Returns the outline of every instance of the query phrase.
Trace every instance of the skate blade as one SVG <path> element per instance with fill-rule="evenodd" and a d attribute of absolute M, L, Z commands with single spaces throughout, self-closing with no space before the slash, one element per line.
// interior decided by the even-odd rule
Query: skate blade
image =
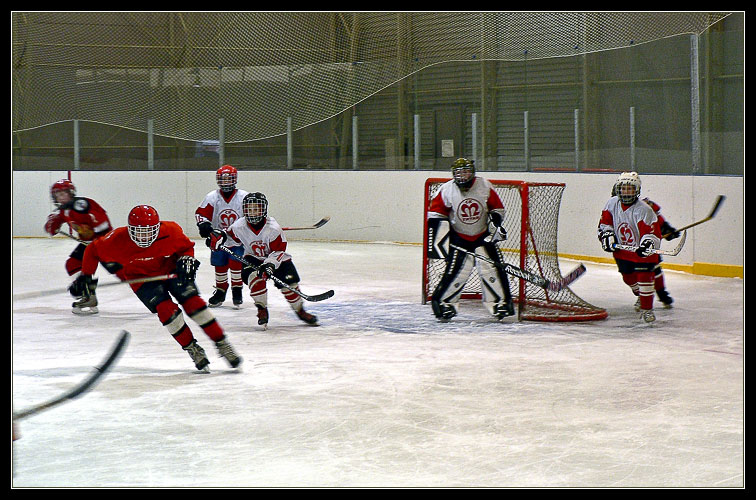
<path fill-rule="evenodd" d="M 85 309 L 72 309 L 72 313 L 76 315 L 82 316 L 91 315 L 97 314 L 100 311 L 95 307 L 91 307 L 93 308 Z"/>
<path fill-rule="evenodd" d="M 215 304 L 210 304 L 208 301 L 208 307 L 211 308 L 216 308 L 221 306 L 222 304 L 223 303 Z"/>

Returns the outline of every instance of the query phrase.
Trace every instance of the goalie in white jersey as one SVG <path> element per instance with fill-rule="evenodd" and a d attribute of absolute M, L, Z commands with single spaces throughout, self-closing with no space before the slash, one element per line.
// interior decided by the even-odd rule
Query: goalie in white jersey
<path fill-rule="evenodd" d="M 207 239 L 213 231 L 223 231 L 227 229 L 235 222 L 242 217 L 242 201 L 249 192 L 236 188 L 238 173 L 237 169 L 230 165 L 224 165 L 216 171 L 216 181 L 219 189 L 209 192 L 195 212 L 195 216 L 200 236 Z M 208 302 L 209 307 L 219 307 L 225 300 L 229 285 L 228 275 L 230 271 L 233 304 L 237 307 L 243 303 L 243 282 L 241 276 L 242 265 L 224 252 L 211 250 L 211 264 L 215 269 L 215 292 Z M 242 249 L 233 249 L 240 255 Z"/>
<path fill-rule="evenodd" d="M 660 257 L 652 251 L 660 247 L 661 230 L 658 218 L 653 208 L 639 198 L 641 191 L 641 182 L 637 172 L 625 172 L 620 175 L 615 184 L 614 195 L 608 200 L 602 212 L 598 227 L 598 238 L 604 250 L 612 253 L 624 281 L 639 298 L 641 317 L 646 322 L 652 322 L 656 319 L 653 311 L 654 287 L 654 270 L 660 262 Z M 635 252 L 627 250 L 615 250 L 614 244 L 628 245 L 639 248 Z"/>
<path fill-rule="evenodd" d="M 503 225 L 505 208 L 489 180 L 476 176 L 473 161 L 460 157 L 451 165 L 453 179 L 443 184 L 431 202 L 428 215 L 429 247 L 434 248 L 434 242 L 440 223 L 446 219 L 449 223 L 449 243 L 475 253 L 482 249 L 489 258 L 503 265 L 496 243 L 506 239 L 506 231 Z M 440 321 L 446 322 L 456 315 L 456 305 L 467 280 L 476 265 L 482 287 L 482 300 L 489 312 L 499 320 L 515 314 L 508 279 L 504 271 L 482 259 L 476 259 L 471 255 L 450 247 L 446 260 L 446 269 L 431 298 L 432 311 Z M 489 234 L 489 218 L 495 228 L 493 234 Z"/>
<path fill-rule="evenodd" d="M 268 202 L 264 194 L 257 192 L 247 194 L 242 201 L 242 217 L 233 224 L 223 233 L 213 233 L 208 240 L 212 250 L 225 243 L 227 247 L 240 245 L 243 249 L 244 259 L 258 267 L 257 271 L 247 266 L 242 268 L 241 275 L 243 282 L 249 286 L 250 294 L 258 310 L 258 324 L 267 327 L 269 316 L 267 305 L 267 278 L 273 275 L 293 289 L 298 290 L 300 278 L 290 256 L 287 252 L 287 241 L 282 229 L 276 220 L 268 215 Z M 307 324 L 317 326 L 317 317 L 304 310 L 302 298 L 294 292 L 274 282 L 298 317 Z"/>

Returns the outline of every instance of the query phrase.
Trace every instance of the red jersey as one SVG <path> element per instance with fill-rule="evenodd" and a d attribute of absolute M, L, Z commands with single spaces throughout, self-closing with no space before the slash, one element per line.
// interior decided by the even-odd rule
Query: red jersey
<path fill-rule="evenodd" d="M 80 197 L 74 197 L 71 201 L 61 206 L 58 211 L 50 215 L 45 225 L 45 231 L 52 235 L 54 235 L 64 223 L 68 223 L 71 228 L 78 234 L 78 238 L 83 241 L 91 241 L 100 236 L 104 235 L 112 229 L 108 216 L 104 209 L 96 202 L 90 198 Z"/>
<path fill-rule="evenodd" d="M 160 221 L 160 228 L 157 238 L 153 244 L 146 248 L 139 247 L 131 238 L 128 232 L 128 227 L 119 227 L 88 245 L 84 253 L 82 265 L 82 274 L 92 275 L 96 270 L 99 262 L 107 269 L 117 269 L 116 276 L 122 280 L 126 280 L 170 274 L 175 271 L 177 261 L 180 256 L 194 256 L 194 243 L 185 234 L 182 229 L 175 221 Z M 135 292 L 142 284 L 132 284 L 132 288 Z"/>

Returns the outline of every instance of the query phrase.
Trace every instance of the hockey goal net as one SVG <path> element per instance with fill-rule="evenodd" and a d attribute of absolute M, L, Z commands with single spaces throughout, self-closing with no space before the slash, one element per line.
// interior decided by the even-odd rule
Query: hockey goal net
<path fill-rule="evenodd" d="M 505 208 L 505 224 L 508 239 L 497 244 L 504 261 L 553 281 L 562 279 L 558 259 L 557 244 L 558 214 L 565 183 L 539 183 L 503 180 L 491 180 Z M 568 287 L 556 292 L 545 290 L 522 279 L 507 274 L 513 298 L 518 304 L 518 320 L 549 321 L 581 321 L 600 320 L 607 317 L 607 311 L 583 300 Z M 425 182 L 423 266 L 423 303 L 429 302 L 432 294 L 444 271 L 445 263 L 444 258 L 429 258 L 428 244 L 427 217 L 430 202 L 440 187 L 450 179 L 430 178 Z M 480 299 L 481 287 L 477 271 L 473 271 L 464 288 L 461 297 L 465 299 Z M 448 252 L 448 224 L 442 224 L 436 236 L 437 243 L 444 255 Z"/>

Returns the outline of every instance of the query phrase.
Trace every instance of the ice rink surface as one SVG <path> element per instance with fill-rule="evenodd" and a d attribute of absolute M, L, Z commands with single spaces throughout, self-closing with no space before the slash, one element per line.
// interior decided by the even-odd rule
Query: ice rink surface
<path fill-rule="evenodd" d="M 100 314 L 84 317 L 72 315 L 63 263 L 76 243 L 60 239 L 13 239 L 12 362 L 12 405 L 19 411 L 57 396 L 79 383 L 101 362 L 123 329 L 132 333 L 130 343 L 112 370 L 86 395 L 18 422 L 19 439 L 13 443 L 12 487 L 209 487 L 387 487 L 572 487 L 742 488 L 744 484 L 744 282 L 740 279 L 706 277 L 666 271 L 667 288 L 676 301 L 672 310 L 657 309 L 657 322 L 645 326 L 632 308 L 635 300 L 613 265 L 586 263 L 588 272 L 570 287 L 578 296 L 609 311 L 606 321 L 578 323 L 495 322 L 478 301 L 467 301 L 450 324 L 439 324 L 420 299 L 421 247 L 401 245 L 289 241 L 305 294 L 335 289 L 335 297 L 306 307 L 320 318 L 321 327 L 311 327 L 299 321 L 276 289 L 269 285 L 270 325 L 266 332 L 256 325 L 255 308 L 248 296 L 239 310 L 227 303 L 213 311 L 244 361 L 241 372 L 230 369 L 198 326 L 186 319 L 211 361 L 211 374 L 197 373 L 190 359 L 125 284 L 98 288 Z M 205 300 L 212 294 L 214 278 L 207 247 L 197 239 L 198 284 Z M 54 289 L 63 291 L 43 298 L 22 298 L 21 294 Z M 100 285 L 116 280 L 99 267 Z M 574 268 L 576 261 L 563 261 L 562 272 Z"/>

